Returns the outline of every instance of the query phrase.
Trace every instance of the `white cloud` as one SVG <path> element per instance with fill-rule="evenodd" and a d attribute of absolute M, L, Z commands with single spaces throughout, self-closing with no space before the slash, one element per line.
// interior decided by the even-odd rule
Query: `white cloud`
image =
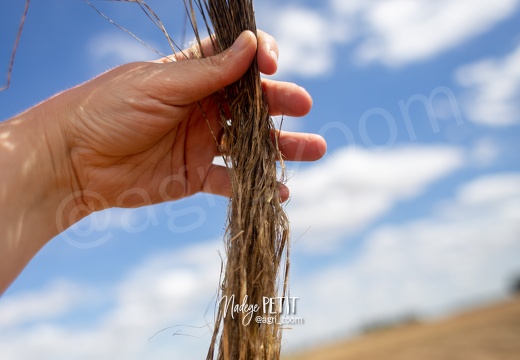
<path fill-rule="evenodd" d="M 217 253 L 217 243 L 211 243 L 190 247 L 174 254 L 170 253 L 159 255 L 147 261 L 131 273 L 116 289 L 116 299 L 120 305 L 112 314 L 109 322 L 124 327 L 128 326 L 145 327 L 153 326 L 163 318 L 174 318 L 177 322 L 184 323 L 188 314 L 192 317 L 193 313 L 187 309 L 208 305 L 213 291 L 217 290 L 220 265 L 220 259 Z"/>
<path fill-rule="evenodd" d="M 152 60 L 161 56 L 145 46 L 129 35 L 121 31 L 109 31 L 111 32 L 100 33 L 94 36 L 89 42 L 87 46 L 87 53 L 90 58 L 92 63 L 96 64 L 96 68 L 108 68 L 130 62 Z"/>
<path fill-rule="evenodd" d="M 338 58 L 338 46 L 353 44 L 355 57 L 362 63 L 378 62 L 388 66 L 397 66 L 430 58 L 451 49 L 480 34 L 484 33 L 517 10 L 520 0 L 371 0 L 359 1 L 330 0 L 308 4 L 295 0 L 290 0 L 282 4 L 272 1 L 259 2 L 255 7 L 259 27 L 275 36 L 280 48 L 279 76 L 294 74 L 306 77 L 318 76 L 332 72 L 337 62 L 344 61 Z M 92 38 L 87 47 L 88 53 L 93 62 L 101 65 L 96 68 L 104 69 L 127 62 L 154 59 L 158 56 L 127 34 L 116 30 L 99 34 Z M 168 7 L 157 12 L 160 17 L 174 10 Z"/>
<path fill-rule="evenodd" d="M 306 232 L 300 241 L 304 247 L 314 251 L 333 251 L 340 240 L 346 235 L 352 234 L 365 228 L 372 222 L 387 213 L 399 201 L 417 196 L 425 190 L 427 186 L 463 165 L 464 157 L 462 151 L 456 148 L 441 146 L 406 146 L 380 152 L 366 150 L 354 147 L 342 149 L 310 168 L 299 173 L 289 184 L 293 197 L 288 209 L 293 235 L 298 236 Z"/>
<path fill-rule="evenodd" d="M 18 326 L 38 321 L 46 320 L 64 315 L 76 307 L 84 303 L 89 296 L 90 291 L 84 288 L 72 283 L 61 281 L 56 281 L 41 289 L 19 294 L 10 298 L 2 299 L 0 309 L 0 328 L 6 329 L 10 327 Z"/>
<path fill-rule="evenodd" d="M 470 159 L 473 164 L 477 167 L 481 168 L 489 166 L 495 163 L 503 151 L 501 147 L 497 142 L 497 141 L 491 138 L 481 138 L 476 141 L 471 150 Z"/>
<path fill-rule="evenodd" d="M 520 65 L 520 44 L 513 52 L 500 59 L 486 59 L 470 65 L 467 65 L 457 70 L 455 76 L 458 83 L 462 86 L 468 88 L 466 108 L 466 112 L 469 118 L 476 123 L 491 126 L 504 126 L 520 123 Z"/>
<path fill-rule="evenodd" d="M 281 50 L 279 61 L 279 75 L 285 73 L 295 73 L 310 77 L 320 75 L 329 72 L 333 69 L 335 61 L 334 44 L 346 42 L 350 34 L 345 23 L 331 21 L 329 16 L 316 10 L 299 6 L 290 5 L 284 7 L 276 6 L 280 9 L 272 11 L 273 6 L 259 7 L 259 18 L 260 26 L 274 35 Z M 265 28 L 261 24 L 265 22 Z"/>
<path fill-rule="evenodd" d="M 502 295 L 509 275 L 520 269 L 517 259 L 520 255 L 520 172 L 480 177 L 462 186 L 452 200 L 440 203 L 435 214 L 430 217 L 402 224 L 382 225 L 367 236 L 359 254 L 347 263 L 343 260 L 330 264 L 313 274 L 292 273 L 291 295 L 300 297 L 297 316 L 303 317 L 306 323 L 284 333 L 284 348 L 289 349 L 344 336 L 366 321 L 409 313 L 428 316 L 474 298 Z M 55 308 L 68 309 L 76 303 L 59 300 L 84 295 L 84 289 L 76 285 L 54 285 L 29 295 L 1 298 L 0 311 L 10 314 L 9 326 L 3 327 L 0 342 L 3 359 L 124 359 L 204 358 L 209 342 L 208 328 L 196 329 L 188 326 L 200 326 L 210 321 L 212 301 L 218 282 L 220 259 L 215 250 L 222 247 L 216 241 L 191 246 L 181 250 L 158 254 L 145 260 L 103 293 L 109 306 L 88 325 L 77 327 L 53 319 L 63 315 Z M 432 148 L 414 149 L 426 162 L 431 161 L 434 170 L 429 173 L 421 171 L 411 179 L 403 176 L 403 187 L 396 186 L 400 176 L 389 178 L 390 187 L 405 195 L 416 192 L 433 178 L 453 167 L 440 156 L 436 159 Z M 395 152 L 386 156 L 362 153 L 355 156 L 382 168 L 381 176 L 387 175 L 387 168 L 404 165 L 393 160 Z M 361 168 L 366 175 L 358 177 L 353 183 L 368 181 L 379 190 L 379 180 Z M 24 311 L 31 311 L 32 303 L 38 308 L 38 300 L 46 304 L 46 309 L 39 310 L 28 319 Z M 460 157 L 457 149 L 436 148 L 436 153 Z M 419 166 L 409 150 L 401 150 L 412 166 Z M 296 255 L 293 264 L 309 259 Z M 168 326 L 172 326 L 149 340 L 153 334 Z M 186 335 L 171 336 L 179 331 Z"/>
<path fill-rule="evenodd" d="M 154 207 L 150 206 L 145 206 L 138 208 L 111 208 L 96 212 L 86 217 L 60 233 L 59 238 L 65 241 L 72 246 L 81 249 L 90 249 L 101 246 L 117 237 L 117 231 L 122 230 L 130 234 L 138 233 L 155 226 L 159 225 L 158 216 Z M 143 203 L 149 203 L 147 195 L 142 191 L 134 189 L 134 193 L 143 197 Z"/>
<path fill-rule="evenodd" d="M 348 263 L 338 262 L 314 275 L 304 277 L 294 274 L 291 289 L 292 295 L 301 297 L 299 315 L 305 319 L 306 325 L 285 333 L 289 348 L 340 337 L 369 321 L 385 319 L 410 314 L 429 317 L 448 311 L 453 311 L 460 306 L 505 295 L 513 275 L 520 273 L 520 173 L 507 173 L 480 177 L 462 186 L 453 199 L 439 205 L 437 213 L 430 217 L 402 224 L 383 225 L 368 235 L 359 254 Z"/>
<path fill-rule="evenodd" d="M 452 48 L 477 35 L 485 32 L 498 22 L 511 14 L 517 7 L 520 1 L 514 0 L 408 0 L 376 1 L 363 15 L 368 30 L 367 37 L 358 51 L 362 61 L 377 61 L 390 66 L 403 64 L 428 58 Z"/>
<path fill-rule="evenodd" d="M 455 47 L 489 30 L 495 25 L 515 12 L 520 4 L 520 0 L 374 0 L 360 1 L 328 0 L 308 6 L 296 1 L 289 1 L 290 5 L 282 6 L 269 2 L 257 5 L 259 26 L 270 32 L 278 40 L 281 52 L 280 59 L 280 72 L 284 75 L 291 73 L 303 76 L 318 76 L 331 72 L 337 60 L 338 54 L 336 50 L 337 45 L 353 44 L 357 59 L 362 63 L 378 62 L 388 66 L 398 66 L 417 61 L 428 59 Z"/>
<path fill-rule="evenodd" d="M 149 258 L 130 272 L 126 277 L 103 292 L 104 304 L 97 318 L 91 319 L 92 324 L 79 328 L 59 321 L 61 315 L 78 305 L 76 299 L 85 297 L 85 288 L 78 285 L 60 284 L 28 294 L 2 298 L 0 304 L 0 318 L 2 359 L 107 359 L 121 358 L 128 359 L 203 358 L 209 345 L 210 337 L 209 328 L 203 326 L 212 321 L 212 300 L 217 290 L 220 266 L 220 260 L 217 250 L 222 247 L 216 242 L 195 245 L 182 250 L 166 252 Z"/>
<path fill-rule="evenodd" d="M 520 195 L 520 175 L 516 174 L 505 174 L 503 175 L 483 177 L 468 184 L 459 191 L 458 201 L 464 205 L 483 205 L 493 205 L 497 202 L 503 205 L 509 204 L 509 200 L 518 204 L 518 202 Z M 515 211 L 511 212 L 507 211 L 512 217 L 520 218 L 520 212 L 518 207 Z"/>

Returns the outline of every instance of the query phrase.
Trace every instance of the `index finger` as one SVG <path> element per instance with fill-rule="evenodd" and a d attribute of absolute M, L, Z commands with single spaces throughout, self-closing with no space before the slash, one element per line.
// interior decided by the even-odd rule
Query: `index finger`
<path fill-rule="evenodd" d="M 257 59 L 260 71 L 267 75 L 272 75 L 277 71 L 279 51 L 276 41 L 273 37 L 265 32 L 258 30 L 256 35 L 257 37 L 258 46 Z M 200 45 L 196 44 L 189 48 L 178 52 L 178 53 L 152 61 L 158 63 L 165 63 L 169 62 L 193 59 L 202 57 L 202 53 L 206 57 L 211 56 L 215 54 L 214 50 L 213 41 L 217 41 L 211 37 L 202 38 Z"/>

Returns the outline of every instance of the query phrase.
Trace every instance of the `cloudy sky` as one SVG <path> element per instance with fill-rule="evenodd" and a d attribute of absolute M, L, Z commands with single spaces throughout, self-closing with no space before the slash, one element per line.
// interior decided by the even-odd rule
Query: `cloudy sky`
<path fill-rule="evenodd" d="M 326 137 L 329 147 L 325 159 L 313 164 L 289 164 L 288 174 L 292 197 L 287 207 L 292 227 L 291 295 L 299 298 L 297 315 L 306 321 L 284 333 L 284 347 L 288 351 L 352 335 L 366 322 L 412 314 L 429 320 L 476 304 L 505 298 L 512 280 L 520 271 L 520 0 L 262 0 L 256 6 L 258 25 L 276 37 L 280 47 L 280 69 L 275 78 L 293 81 L 305 87 L 314 98 L 314 110 L 304 119 L 284 118 L 285 129 L 318 133 Z M 93 215 L 49 242 L 0 299 L 0 358 L 5 359 L 201 359 L 207 348 L 220 266 L 219 252 L 226 214 L 226 199 L 201 194 L 182 201 L 140 209 L 115 209 Z M 17 55 L 10 89 L 0 94 L 0 119 L 4 120 L 58 92 L 85 81 L 106 70 L 129 61 L 153 59 L 159 56 L 105 20 L 81 0 L 41 0 L 32 3 Z M 96 6 L 162 53 L 169 52 L 165 39 L 134 3 L 95 1 Z M 21 1 L 0 4 L 0 80 L 5 84 L 10 56 L 23 6 Z M 183 36 L 184 20 L 181 1 L 148 1 L 157 12 L 179 45 L 189 44 L 192 35 Z"/>

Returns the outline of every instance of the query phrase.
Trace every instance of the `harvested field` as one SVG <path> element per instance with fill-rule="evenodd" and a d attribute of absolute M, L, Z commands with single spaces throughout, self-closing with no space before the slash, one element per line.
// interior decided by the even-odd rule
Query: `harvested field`
<path fill-rule="evenodd" d="M 364 335 L 354 339 L 312 350 L 304 353 L 291 355 L 283 359 L 288 360 L 383 360 L 520 360 L 520 296 L 515 298 L 489 307 L 474 310 L 435 322 L 406 325 L 391 329 L 382 330 Z"/>

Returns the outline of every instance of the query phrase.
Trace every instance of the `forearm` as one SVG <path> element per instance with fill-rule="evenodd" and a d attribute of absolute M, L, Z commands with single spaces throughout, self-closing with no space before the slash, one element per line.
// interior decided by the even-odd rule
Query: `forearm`
<path fill-rule="evenodd" d="M 6 122 L 0 123 L 0 294 L 9 286 L 35 254 L 51 239 L 59 233 L 59 224 L 64 222 L 56 218 L 60 204 L 72 190 L 68 178 L 66 160 L 67 155 L 66 144 L 63 134 L 61 120 L 54 116 L 60 106 L 60 99 L 52 99 L 45 103 L 41 104 Z"/>

